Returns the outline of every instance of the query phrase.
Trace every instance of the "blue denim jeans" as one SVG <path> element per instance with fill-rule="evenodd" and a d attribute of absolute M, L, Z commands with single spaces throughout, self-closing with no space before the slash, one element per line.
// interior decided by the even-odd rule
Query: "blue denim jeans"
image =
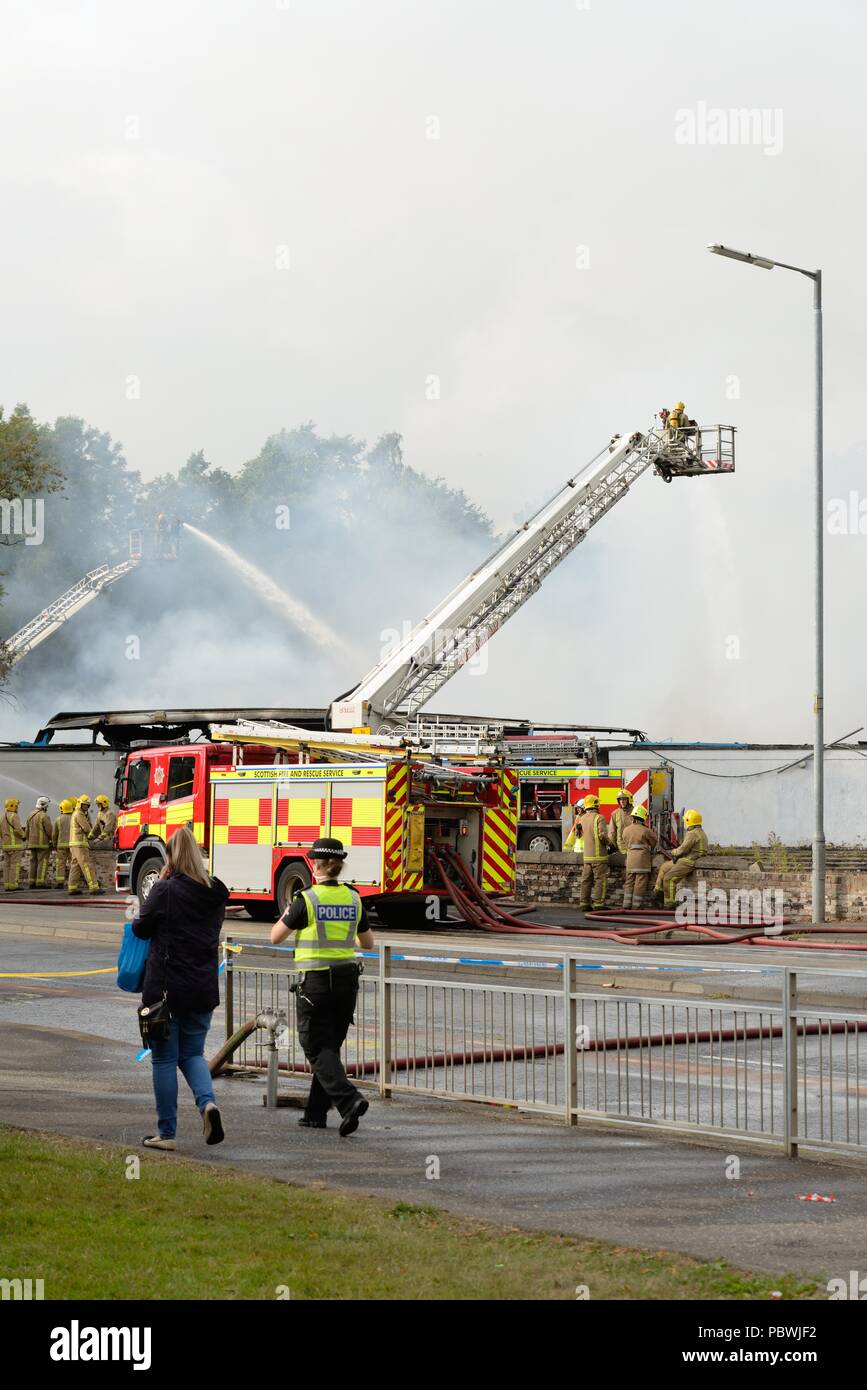
<path fill-rule="evenodd" d="M 175 1138 L 177 1125 L 178 1069 L 182 1072 L 192 1092 L 199 1111 L 203 1111 L 206 1104 L 215 1100 L 210 1071 L 203 1055 L 206 1036 L 212 1019 L 212 1012 L 173 1015 L 171 1019 L 171 1034 L 167 1040 L 153 1043 L 151 1052 L 153 1084 L 157 1110 L 160 1138 Z"/>

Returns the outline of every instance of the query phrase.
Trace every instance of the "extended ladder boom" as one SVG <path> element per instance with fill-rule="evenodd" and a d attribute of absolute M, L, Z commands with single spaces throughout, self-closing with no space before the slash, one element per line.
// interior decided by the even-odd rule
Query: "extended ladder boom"
<path fill-rule="evenodd" d="M 331 724 L 336 730 L 364 726 L 377 728 L 399 715 L 397 722 L 414 716 L 539 587 L 543 580 L 583 539 L 592 526 L 613 507 L 652 464 L 666 480 L 679 475 L 734 471 L 734 429 L 717 425 L 709 430 L 692 429 L 685 445 L 684 435 L 656 429 L 613 438 L 612 443 L 515 532 L 482 566 L 471 574 L 351 691 L 331 704 Z"/>
<path fill-rule="evenodd" d="M 76 584 L 38 614 L 21 629 L 6 640 L 5 646 L 11 657 L 11 666 L 15 664 L 54 633 L 61 625 L 83 608 L 108 586 L 136 567 L 138 560 L 129 559 L 113 567 L 104 565 L 88 573 Z"/>

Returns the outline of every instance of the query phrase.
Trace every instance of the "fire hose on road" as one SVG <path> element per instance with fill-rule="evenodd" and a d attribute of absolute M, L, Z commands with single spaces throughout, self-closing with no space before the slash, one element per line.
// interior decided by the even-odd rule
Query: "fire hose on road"
<path fill-rule="evenodd" d="M 678 947 L 709 944 L 736 944 L 859 952 L 867 951 L 867 944 L 847 942 L 823 942 L 785 939 L 790 937 L 844 932 L 864 935 L 867 928 L 855 926 L 843 928 L 794 924 L 787 917 L 770 929 L 755 929 L 726 933 L 708 925 L 676 921 L 670 917 L 656 915 L 592 912 L 585 914 L 588 921 L 617 924 L 617 930 L 566 927 L 541 923 L 530 924 L 520 920 L 489 899 L 469 873 L 457 854 L 451 850 L 438 851 L 431 847 L 430 855 L 451 901 L 467 923 L 477 929 L 500 933 L 555 936 L 651 946 L 665 944 L 659 935 L 674 930 L 689 933 L 693 939 L 678 942 Z"/>

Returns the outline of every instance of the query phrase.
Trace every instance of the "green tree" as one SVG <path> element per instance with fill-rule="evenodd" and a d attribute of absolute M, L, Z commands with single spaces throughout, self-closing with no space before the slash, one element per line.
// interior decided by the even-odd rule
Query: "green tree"
<path fill-rule="evenodd" d="M 236 481 L 226 470 L 214 467 L 207 462 L 203 450 L 192 453 L 176 474 L 168 473 L 160 475 L 145 486 L 140 499 L 140 511 L 147 524 L 153 525 L 161 512 L 201 527 L 220 529 L 225 525 L 231 525 L 236 494 Z"/>
<path fill-rule="evenodd" d="M 50 430 L 36 423 L 26 405 L 18 404 L 8 418 L 4 418 L 4 411 L 0 406 L 0 497 L 8 502 L 25 499 L 38 500 L 59 490 L 63 482 L 63 474 L 56 464 Z M 4 527 L 0 533 L 0 543 L 13 546 L 24 541 L 21 533 Z"/>

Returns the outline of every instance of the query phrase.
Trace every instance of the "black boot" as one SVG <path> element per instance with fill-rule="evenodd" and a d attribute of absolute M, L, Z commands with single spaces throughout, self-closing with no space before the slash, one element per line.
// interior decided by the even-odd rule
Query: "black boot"
<path fill-rule="evenodd" d="M 357 1130 L 360 1117 L 364 1115 L 369 1108 L 369 1102 L 363 1097 L 359 1097 L 353 1104 L 351 1108 L 343 1118 L 339 1128 L 339 1137 L 346 1137 Z"/>

